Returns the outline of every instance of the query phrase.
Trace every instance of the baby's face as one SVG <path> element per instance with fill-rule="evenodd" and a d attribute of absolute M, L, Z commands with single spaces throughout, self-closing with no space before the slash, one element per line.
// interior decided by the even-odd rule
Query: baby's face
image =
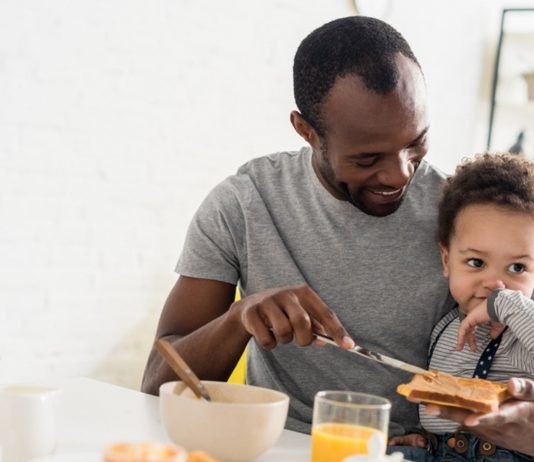
<path fill-rule="evenodd" d="M 459 305 L 461 311 L 467 313 L 482 302 L 495 288 L 505 288 L 519 291 L 530 298 L 534 289 L 534 217 L 528 214 L 511 210 L 490 204 L 474 204 L 462 209 L 456 218 L 448 249 L 441 248 L 445 276 L 449 278 L 449 286 L 452 295 Z"/>

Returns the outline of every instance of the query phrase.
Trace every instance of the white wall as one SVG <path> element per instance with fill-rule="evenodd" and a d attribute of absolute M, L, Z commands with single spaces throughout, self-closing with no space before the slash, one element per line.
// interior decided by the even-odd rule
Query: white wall
<path fill-rule="evenodd" d="M 161 308 L 175 277 L 173 270 L 189 220 L 207 191 L 249 158 L 274 151 L 297 148 L 302 144 L 290 126 L 288 116 L 293 107 L 291 67 L 293 55 L 303 36 L 327 20 L 353 13 L 347 0 L 288 0 L 219 2 L 204 0 L 119 1 L 3 0 L 0 9 L 0 381 L 83 375 L 137 388 Z M 483 148 L 493 44 L 498 26 L 498 1 L 489 8 L 483 0 L 430 2 L 422 0 L 381 2 L 359 1 L 361 13 L 383 15 L 409 39 L 425 70 L 429 88 L 432 119 L 431 159 L 447 171 L 464 155 Z"/>
<path fill-rule="evenodd" d="M 431 114 L 430 147 L 428 159 L 447 172 L 452 172 L 463 157 L 470 157 L 486 149 L 491 95 L 491 87 L 502 8 L 534 7 L 534 0 L 494 0 L 490 2 L 483 0 L 426 1 L 422 0 L 359 0 L 362 14 L 374 12 L 397 28 L 409 41 L 425 72 L 429 95 L 429 106 Z M 510 147 L 516 141 L 512 137 L 503 149 Z"/>

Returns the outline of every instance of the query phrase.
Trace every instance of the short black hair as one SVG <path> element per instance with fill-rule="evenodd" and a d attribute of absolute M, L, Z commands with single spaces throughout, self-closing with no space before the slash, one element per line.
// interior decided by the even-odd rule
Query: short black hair
<path fill-rule="evenodd" d="M 378 19 L 364 16 L 350 16 L 329 22 L 310 33 L 301 43 L 295 55 L 293 68 L 294 90 L 295 101 L 302 116 L 316 131 L 319 135 L 324 137 L 326 131 L 322 117 L 321 106 L 325 97 L 334 84 L 336 78 L 356 73 L 361 78 L 368 89 L 380 94 L 387 94 L 395 88 L 399 79 L 399 74 L 395 58 L 399 52 L 420 66 L 409 45 L 399 32 L 386 23 Z"/>

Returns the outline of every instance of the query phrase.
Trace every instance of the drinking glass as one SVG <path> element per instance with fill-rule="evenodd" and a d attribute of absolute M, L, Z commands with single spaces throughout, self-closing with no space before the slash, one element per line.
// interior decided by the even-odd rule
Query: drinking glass
<path fill-rule="evenodd" d="M 312 462 L 341 462 L 350 455 L 359 454 L 366 455 L 370 453 L 379 456 L 384 455 L 387 442 L 387 435 L 391 403 L 387 399 L 369 394 L 346 391 L 320 391 L 315 396 L 313 412 L 312 435 Z"/>

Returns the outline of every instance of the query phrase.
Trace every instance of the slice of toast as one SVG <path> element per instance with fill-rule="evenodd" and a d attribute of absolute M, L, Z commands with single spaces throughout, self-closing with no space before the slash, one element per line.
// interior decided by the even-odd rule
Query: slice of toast
<path fill-rule="evenodd" d="M 497 410 L 500 404 L 509 397 L 507 384 L 494 382 L 482 379 L 456 377 L 442 372 L 432 371 L 432 374 L 426 375 L 415 374 L 409 384 L 402 384 L 397 387 L 397 392 L 402 395 L 422 402 L 468 409 L 477 412 L 485 413 Z"/>

